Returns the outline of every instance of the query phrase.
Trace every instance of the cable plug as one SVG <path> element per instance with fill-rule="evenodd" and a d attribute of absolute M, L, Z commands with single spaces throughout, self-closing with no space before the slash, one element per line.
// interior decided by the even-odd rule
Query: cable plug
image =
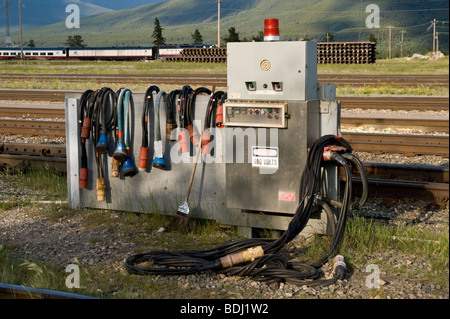
<path fill-rule="evenodd" d="M 149 148 L 147 147 L 141 146 L 140 150 L 139 161 L 138 166 L 139 170 L 143 171 L 147 169 L 148 157 Z"/>
<path fill-rule="evenodd" d="M 120 167 L 121 163 L 117 160 L 113 158 L 112 161 L 111 166 L 112 164 L 111 176 L 114 178 L 118 178 L 120 175 Z"/>
<path fill-rule="evenodd" d="M 105 193 L 106 187 L 105 180 L 102 178 L 98 178 L 97 181 L 97 200 L 100 202 L 105 201 Z"/>
<path fill-rule="evenodd" d="M 81 138 L 86 139 L 90 138 L 89 137 L 92 123 L 92 119 L 90 118 L 84 118 L 83 123 L 81 130 Z"/>
<path fill-rule="evenodd" d="M 212 140 L 212 135 L 210 131 L 203 131 L 202 136 L 201 134 L 202 154 L 210 154 L 211 152 L 211 147 L 209 144 Z"/>
<path fill-rule="evenodd" d="M 222 264 L 222 268 L 229 268 L 235 265 L 243 263 L 248 261 L 252 261 L 264 255 L 264 251 L 261 245 L 256 247 L 249 248 L 246 250 L 238 253 L 232 254 L 230 254 L 221 258 L 220 259 Z"/>
<path fill-rule="evenodd" d="M 216 127 L 221 128 L 223 128 L 224 127 L 223 122 L 223 104 L 221 104 L 217 106 L 216 115 Z"/>
<path fill-rule="evenodd" d="M 333 272 L 336 276 L 336 278 L 341 280 L 345 278 L 346 268 L 346 264 L 344 261 L 344 257 L 341 255 L 336 255 L 334 259 Z"/>
<path fill-rule="evenodd" d="M 79 188 L 81 189 L 85 189 L 87 188 L 88 178 L 88 168 L 80 168 L 79 179 Z"/>
<path fill-rule="evenodd" d="M 323 160 L 325 161 L 329 161 L 334 160 L 333 155 L 334 157 L 333 153 L 346 152 L 347 149 L 345 147 L 334 145 L 329 145 L 324 148 L 323 155 Z"/>

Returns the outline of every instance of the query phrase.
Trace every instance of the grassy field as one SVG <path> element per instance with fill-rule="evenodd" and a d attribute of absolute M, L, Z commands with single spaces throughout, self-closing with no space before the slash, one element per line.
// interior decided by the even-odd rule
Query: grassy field
<path fill-rule="evenodd" d="M 35 74 L 204 74 L 208 73 L 217 74 L 227 74 L 227 67 L 226 63 L 199 63 L 177 62 L 147 61 L 132 62 L 104 61 L 85 61 L 81 62 L 67 61 L 10 61 L 0 60 L 0 73 Z M 445 57 L 434 61 L 417 59 L 408 60 L 404 59 L 379 60 L 374 64 L 318 64 L 318 74 L 364 74 L 368 75 L 375 74 L 449 74 L 449 56 Z"/>
<path fill-rule="evenodd" d="M 227 74 L 227 63 L 214 63 L 210 64 L 196 63 L 149 61 L 143 62 L 117 62 L 105 61 L 83 62 L 53 61 L 0 61 L 0 74 L 12 73 L 17 74 L 141 74 Z M 408 61 L 404 59 L 380 60 L 375 64 L 369 65 L 334 65 L 318 64 L 318 74 L 363 74 L 367 75 L 386 74 L 449 74 L 449 56 L 435 61 L 421 60 L 415 59 Z M 0 80 L 1 88 L 21 89 L 83 90 L 106 86 L 116 89 L 125 86 L 133 91 L 145 91 L 150 84 L 142 81 L 135 81 L 131 83 L 98 83 L 93 81 L 65 82 L 56 80 L 44 81 L 38 79 L 24 80 Z M 344 86 L 337 86 L 337 95 L 353 95 L 357 96 L 374 95 L 413 95 L 448 96 L 448 87 L 441 87 L 430 84 L 413 88 L 387 84 L 382 85 L 358 87 Z M 166 91 L 170 91 L 177 88 L 176 86 L 161 85 L 160 88 Z M 210 86 L 207 82 L 201 86 Z M 215 88 L 222 91 L 227 88 Z M 151 85 L 159 85 L 152 82 Z"/>

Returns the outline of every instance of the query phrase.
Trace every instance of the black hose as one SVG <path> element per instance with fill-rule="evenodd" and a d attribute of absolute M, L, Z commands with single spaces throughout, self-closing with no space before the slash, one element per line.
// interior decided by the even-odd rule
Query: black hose
<path fill-rule="evenodd" d="M 361 197 L 359 201 L 359 207 L 363 206 L 366 202 L 368 198 L 369 189 L 369 185 L 367 175 L 363 165 L 359 159 L 354 154 L 350 153 L 345 153 L 341 155 L 353 165 L 357 170 L 361 178 L 363 188 Z"/>
<path fill-rule="evenodd" d="M 348 142 L 338 136 L 328 135 L 320 138 L 312 145 L 309 151 L 305 168 L 301 176 L 300 186 L 300 202 L 293 217 L 287 229 L 279 239 L 248 239 L 228 241 L 218 247 L 206 250 L 170 252 L 162 251 L 137 254 L 126 259 L 124 267 L 131 273 L 140 274 L 179 275 L 196 273 L 200 271 L 212 270 L 229 275 L 251 276 L 256 280 L 264 281 L 268 283 L 285 281 L 300 285 L 314 286 L 331 284 L 344 276 L 345 267 L 340 266 L 338 273 L 332 279 L 321 279 L 318 270 L 339 248 L 342 241 L 348 211 L 351 200 L 351 174 L 349 166 L 343 157 L 338 154 L 333 159 L 340 165 L 344 166 L 347 180 L 341 207 L 334 226 L 335 230 L 329 248 L 322 258 L 310 265 L 298 262 L 288 262 L 277 252 L 300 233 L 304 228 L 309 220 L 317 200 L 316 194 L 318 189 L 325 146 L 337 144 L 350 149 Z M 231 254 L 235 254 L 256 246 L 262 246 L 264 253 L 262 257 L 223 269 L 223 265 L 219 260 Z M 139 267 L 138 265 L 151 261 L 156 267 Z M 326 214 L 330 213 L 330 208 L 326 206 Z"/>
<path fill-rule="evenodd" d="M 157 93 L 161 90 L 156 86 L 150 86 L 146 91 L 144 98 L 143 106 L 142 119 L 141 117 L 142 133 L 142 147 L 148 148 L 149 146 L 149 123 L 150 107 L 153 101 L 153 93 L 155 92 Z"/>

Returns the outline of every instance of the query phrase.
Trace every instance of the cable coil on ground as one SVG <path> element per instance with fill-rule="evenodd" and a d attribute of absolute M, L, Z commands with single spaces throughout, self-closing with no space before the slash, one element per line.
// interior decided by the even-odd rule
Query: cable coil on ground
<path fill-rule="evenodd" d="M 332 284 L 345 276 L 346 267 L 342 255 L 336 255 L 334 263 L 334 277 L 329 279 L 321 278 L 320 268 L 334 255 L 338 252 L 343 236 L 348 212 L 350 208 L 352 188 L 351 181 L 351 170 L 346 158 L 351 159 L 351 165 L 356 165 L 360 170 L 359 161 L 355 156 L 351 156 L 352 149 L 349 143 L 340 137 L 329 134 L 318 139 L 311 147 L 308 154 L 307 162 L 301 177 L 300 202 L 287 230 L 277 239 L 253 239 L 231 240 L 215 248 L 203 250 L 170 252 L 166 251 L 154 251 L 132 255 L 125 260 L 125 267 L 129 273 L 141 275 L 187 275 L 207 271 L 213 271 L 231 276 L 249 276 L 256 280 L 268 283 L 281 282 L 289 282 L 296 285 L 305 285 L 312 286 Z M 320 259 L 310 265 L 305 263 L 288 261 L 279 253 L 282 248 L 296 237 L 306 226 L 314 210 L 318 206 L 324 209 L 334 230 L 328 250 Z M 331 200 L 323 196 L 319 191 L 322 167 L 325 162 L 330 162 L 344 167 L 346 184 L 341 201 Z M 363 195 L 360 201 L 361 206 L 367 198 L 367 183 Z M 336 215 L 332 213 L 331 205 L 340 210 Z M 146 263 L 153 263 L 149 268 L 142 265 Z"/>

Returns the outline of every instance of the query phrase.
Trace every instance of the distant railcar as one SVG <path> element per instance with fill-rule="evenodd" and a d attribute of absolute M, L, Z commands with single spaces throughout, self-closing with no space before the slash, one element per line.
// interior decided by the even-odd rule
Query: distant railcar
<path fill-rule="evenodd" d="M 163 45 L 159 47 L 104 47 L 82 48 L 24 48 L 24 59 L 58 59 L 91 60 L 155 60 L 161 58 L 181 56 L 182 52 L 184 48 L 203 47 L 210 47 L 210 45 Z M 14 48 L 0 48 L 0 59 L 16 59 L 21 57 L 21 49 L 16 47 Z"/>

